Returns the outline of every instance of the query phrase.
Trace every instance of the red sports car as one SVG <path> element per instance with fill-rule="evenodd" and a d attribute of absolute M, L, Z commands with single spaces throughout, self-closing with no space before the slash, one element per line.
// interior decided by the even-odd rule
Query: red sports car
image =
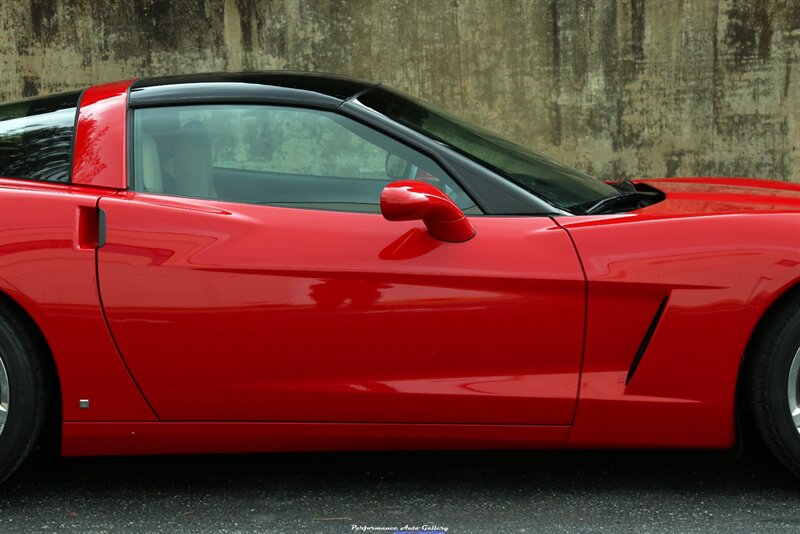
<path fill-rule="evenodd" d="M 775 455 L 797 474 L 800 469 L 800 184 L 715 178 L 640 180 L 605 183 L 378 84 L 316 74 L 264 73 L 185 76 L 126 81 L 0 106 L 0 480 L 17 468 L 48 424 L 59 430 L 63 455 L 108 455 L 306 450 L 647 447 L 731 448 L 751 421 Z"/>

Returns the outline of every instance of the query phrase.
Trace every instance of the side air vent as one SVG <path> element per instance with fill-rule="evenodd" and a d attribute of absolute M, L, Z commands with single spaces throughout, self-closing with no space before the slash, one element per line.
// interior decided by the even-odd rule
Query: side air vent
<path fill-rule="evenodd" d="M 628 385 L 632 378 L 640 362 L 650 343 L 652 337 L 660 321 L 667 304 L 669 296 L 665 296 L 656 311 L 652 320 L 636 353 L 631 364 L 629 371 L 626 378 L 625 384 Z"/>

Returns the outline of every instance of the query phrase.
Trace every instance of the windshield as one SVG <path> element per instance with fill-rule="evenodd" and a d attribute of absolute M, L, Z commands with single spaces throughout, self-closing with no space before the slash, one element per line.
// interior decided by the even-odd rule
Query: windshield
<path fill-rule="evenodd" d="M 532 150 L 512 142 L 482 128 L 455 117 L 430 105 L 383 87 L 378 87 L 356 98 L 360 103 L 402 124 L 447 144 L 467 156 L 487 165 L 497 172 L 557 207 L 576 213 L 585 213 L 586 208 L 604 199 L 616 196 L 618 191 L 606 183 L 566 166 Z"/>

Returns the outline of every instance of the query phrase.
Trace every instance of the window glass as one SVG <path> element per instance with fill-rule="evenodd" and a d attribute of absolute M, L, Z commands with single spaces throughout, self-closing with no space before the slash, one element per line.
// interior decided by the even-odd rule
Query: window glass
<path fill-rule="evenodd" d="M 619 195 L 618 190 L 602 181 L 566 166 L 532 150 L 413 98 L 379 86 L 358 97 L 358 101 L 368 107 L 431 138 L 441 141 L 468 156 L 491 167 L 502 175 L 558 207 L 577 213 L 582 213 L 598 201 Z"/>
<path fill-rule="evenodd" d="M 53 96 L 0 105 L 0 176 L 5 177 L 68 183 L 70 176 L 70 162 L 75 119 L 80 92 L 72 92 Z"/>
<path fill-rule="evenodd" d="M 433 160 L 362 124 L 332 112 L 299 108 L 252 105 L 197 105 L 138 109 L 134 115 L 134 189 L 165 194 L 269 205 L 365 212 L 379 212 L 380 191 L 390 182 L 401 179 L 414 179 L 427 181 L 444 191 L 466 212 L 480 213 L 472 200 Z"/>

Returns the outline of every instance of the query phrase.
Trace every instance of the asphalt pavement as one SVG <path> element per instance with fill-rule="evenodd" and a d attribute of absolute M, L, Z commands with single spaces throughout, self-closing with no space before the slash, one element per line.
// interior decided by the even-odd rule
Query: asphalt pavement
<path fill-rule="evenodd" d="M 755 533 L 796 532 L 800 529 L 800 483 L 764 456 L 743 463 L 730 452 L 522 452 L 336 453 L 58 459 L 40 452 L 0 489 L 0 532 L 219 532 L 320 533 L 391 532 L 404 527 L 460 533 L 649 532 Z"/>

